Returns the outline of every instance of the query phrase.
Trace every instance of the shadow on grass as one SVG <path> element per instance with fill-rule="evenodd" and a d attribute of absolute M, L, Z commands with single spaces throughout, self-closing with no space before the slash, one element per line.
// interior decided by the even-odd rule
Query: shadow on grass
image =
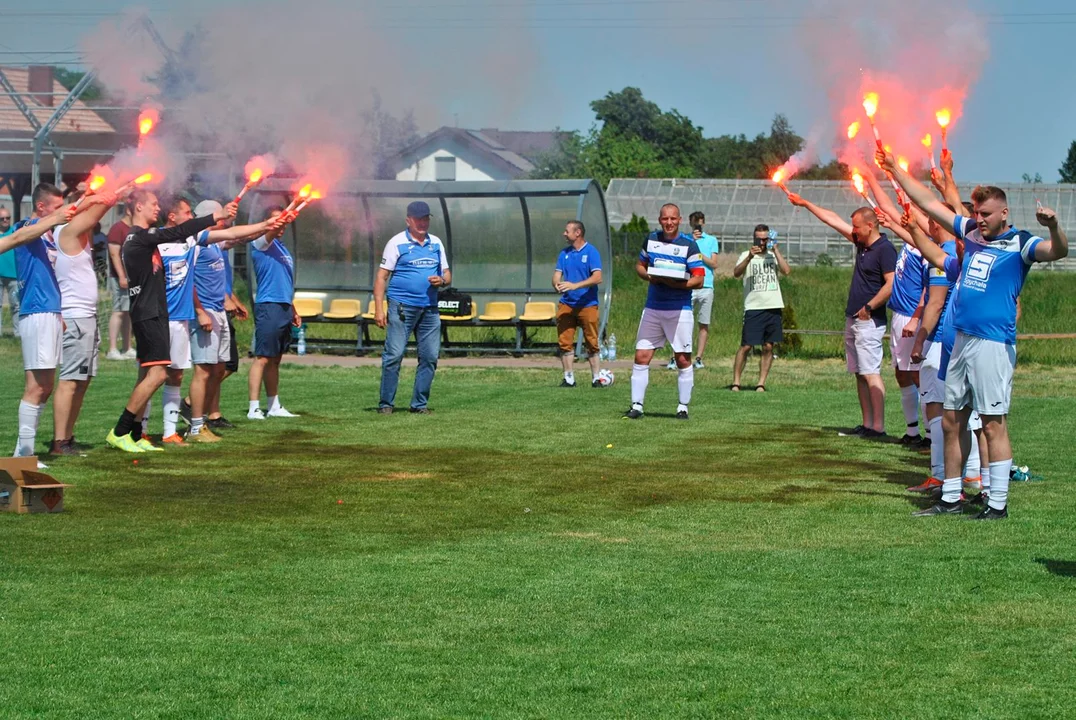
<path fill-rule="evenodd" d="M 1035 561 L 1046 568 L 1049 573 L 1064 577 L 1076 577 L 1076 561 L 1053 560 L 1044 558 L 1036 558 Z"/>

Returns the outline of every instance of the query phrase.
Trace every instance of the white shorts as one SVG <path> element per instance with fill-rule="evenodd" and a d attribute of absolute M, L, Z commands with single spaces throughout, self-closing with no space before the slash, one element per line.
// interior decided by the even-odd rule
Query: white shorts
<path fill-rule="evenodd" d="M 973 432 L 981 430 L 983 426 L 981 418 L 979 414 L 973 410 L 969 416 L 968 429 Z"/>
<path fill-rule="evenodd" d="M 958 331 L 947 369 L 944 408 L 951 410 L 958 410 L 970 405 L 972 409 L 985 416 L 1008 415 L 1016 357 L 1015 346 L 968 335 Z"/>
<path fill-rule="evenodd" d="M 97 317 L 65 319 L 64 324 L 62 358 L 60 380 L 75 381 L 86 381 L 96 376 L 98 360 L 100 338 Z"/>
<path fill-rule="evenodd" d="M 885 332 L 885 327 L 876 325 L 872 318 L 865 321 L 852 317 L 847 317 L 845 331 L 845 347 L 847 368 L 849 373 L 864 375 L 880 374 L 883 355 L 882 343 Z"/>
<path fill-rule="evenodd" d="M 890 345 L 893 367 L 902 371 L 915 371 L 920 369 L 919 364 L 912 362 L 911 355 L 915 341 L 915 337 L 902 337 L 902 331 L 911 319 L 911 317 L 893 312 L 890 337 Z"/>
<path fill-rule="evenodd" d="M 169 320 L 169 348 L 171 361 L 169 368 L 175 370 L 185 370 L 190 369 L 192 364 L 191 353 L 191 335 L 188 320 L 179 321 Z"/>
<path fill-rule="evenodd" d="M 212 323 L 212 328 L 209 332 L 203 331 L 196 323 L 191 329 L 191 358 L 194 365 L 211 365 L 228 362 L 230 357 L 230 332 L 226 312 L 207 309 L 204 311 L 210 316 Z"/>
<path fill-rule="evenodd" d="M 713 288 L 700 288 L 692 291 L 692 296 L 693 308 L 697 315 L 697 320 L 700 325 L 709 325 L 711 322 L 712 310 L 714 299 L 714 292 Z"/>
<path fill-rule="evenodd" d="M 61 365 L 63 341 L 63 322 L 59 313 L 34 313 L 19 318 L 19 327 L 24 363 L 24 370 L 35 370 L 56 369 Z"/>
<path fill-rule="evenodd" d="M 919 369 L 919 389 L 921 402 L 925 404 L 935 403 L 939 404 L 944 403 L 944 393 L 945 383 L 937 377 L 939 371 L 943 344 L 939 341 L 932 342 L 926 341 L 924 348 L 924 358 Z"/>
<path fill-rule="evenodd" d="M 673 310 L 659 310 L 644 308 L 641 317 L 637 335 L 636 350 L 656 350 L 664 347 L 667 341 L 671 345 L 674 353 L 692 353 L 693 315 L 691 309 Z"/>

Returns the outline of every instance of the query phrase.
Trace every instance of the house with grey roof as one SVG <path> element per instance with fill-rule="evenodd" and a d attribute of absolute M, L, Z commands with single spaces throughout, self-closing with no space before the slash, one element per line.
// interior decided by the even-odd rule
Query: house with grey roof
<path fill-rule="evenodd" d="M 494 129 L 471 130 L 445 126 L 424 137 L 387 160 L 384 167 L 386 177 L 402 181 L 478 181 L 518 179 L 535 169 L 534 162 L 540 154 L 557 148 L 559 134 L 554 132 L 505 131 Z"/>

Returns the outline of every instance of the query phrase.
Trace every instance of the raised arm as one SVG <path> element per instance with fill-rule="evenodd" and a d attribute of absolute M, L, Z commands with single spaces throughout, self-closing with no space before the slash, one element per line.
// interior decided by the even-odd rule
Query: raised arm
<path fill-rule="evenodd" d="M 924 211 L 927 215 L 946 228 L 953 228 L 955 219 L 957 215 L 942 204 L 927 187 L 899 167 L 898 163 L 892 154 L 879 150 L 876 154 L 876 158 L 880 165 L 893 175 L 912 201 Z"/>
<path fill-rule="evenodd" d="M 6 252 L 20 246 L 24 245 L 37 239 L 56 226 L 66 223 L 73 217 L 76 210 L 73 205 L 68 205 L 32 224 L 26 225 L 15 231 L 0 238 L 0 253 Z"/>
<path fill-rule="evenodd" d="M 854 242 L 852 235 L 852 227 L 850 223 L 831 210 L 816 205 L 806 200 L 795 193 L 789 193 L 788 197 L 791 203 L 796 206 L 805 208 L 814 215 L 822 222 L 836 231 L 851 242 Z"/>
<path fill-rule="evenodd" d="M 1068 242 L 1066 234 L 1060 227 L 1055 210 L 1041 206 L 1036 213 L 1037 220 L 1050 231 L 1050 239 L 1038 243 L 1035 248 L 1035 260 L 1039 262 L 1050 262 L 1062 259 L 1068 255 Z"/>
<path fill-rule="evenodd" d="M 278 224 L 275 219 L 268 219 L 260 223 L 255 224 L 234 226 L 230 228 L 209 231 L 207 244 L 211 244 L 225 242 L 238 243 L 245 240 L 255 240 L 263 237 L 272 226 Z"/>
<path fill-rule="evenodd" d="M 868 168 L 868 170 L 864 172 L 863 176 L 875 198 L 880 209 L 890 218 L 894 225 L 899 224 L 899 219 L 903 214 L 903 210 L 896 205 L 891 198 L 884 190 L 878 180 L 873 170 Z"/>
<path fill-rule="evenodd" d="M 942 248 L 936 244 L 920 229 L 918 224 L 906 213 L 902 219 L 902 223 L 909 232 L 912 244 L 917 248 L 927 262 L 940 270 L 945 271 L 945 262 L 947 255 Z"/>
<path fill-rule="evenodd" d="M 943 173 L 944 185 L 942 192 L 943 197 L 954 209 L 956 213 L 964 217 L 971 217 L 970 213 L 964 206 L 957 186 L 953 174 L 953 169 L 954 165 L 952 155 L 948 149 L 943 149 L 941 159 L 941 165 Z"/>
<path fill-rule="evenodd" d="M 785 276 L 789 276 L 792 270 L 780 251 L 778 245 L 775 243 L 772 249 L 780 272 Z"/>
<path fill-rule="evenodd" d="M 111 192 L 103 192 L 90 196 L 84 200 L 80 209 L 60 235 L 60 249 L 67 255 L 72 256 L 81 252 L 92 239 L 92 231 L 95 226 L 118 200 L 117 194 Z"/>
<path fill-rule="evenodd" d="M 901 215 L 891 215 L 880 207 L 875 212 L 880 224 L 884 227 L 890 230 L 904 242 L 908 244 L 912 244 L 912 239 L 908 230 L 903 227 L 899 219 Z"/>

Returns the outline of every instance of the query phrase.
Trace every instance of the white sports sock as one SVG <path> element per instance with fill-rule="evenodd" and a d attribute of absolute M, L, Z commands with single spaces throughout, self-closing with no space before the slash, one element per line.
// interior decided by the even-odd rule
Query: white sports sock
<path fill-rule="evenodd" d="M 35 455 L 36 434 L 40 416 L 43 406 L 31 404 L 21 400 L 18 412 L 18 440 L 14 456 L 31 456 Z"/>
<path fill-rule="evenodd" d="M 176 434 L 181 402 L 181 388 L 168 385 L 165 385 L 163 389 L 163 404 L 164 414 L 163 429 L 164 437 L 169 437 Z"/>
<path fill-rule="evenodd" d="M 955 503 L 959 501 L 962 488 L 962 477 L 955 478 L 946 478 L 943 482 L 941 501 L 948 503 Z"/>
<path fill-rule="evenodd" d="M 644 402 L 645 396 L 649 381 L 649 365 L 633 364 L 631 383 L 631 395 L 632 403 L 642 405 Z"/>
<path fill-rule="evenodd" d="M 267 411 L 271 411 L 280 407 L 279 398 L 278 394 L 273 396 L 268 396 L 267 403 L 268 401 L 268 407 Z"/>
<path fill-rule="evenodd" d="M 249 407 L 248 412 L 253 412 L 259 409 L 260 405 L 260 400 L 253 400 L 249 402 Z"/>
<path fill-rule="evenodd" d="M 679 403 L 677 407 L 677 413 L 682 412 L 688 412 L 689 410 L 688 405 L 683 403 Z"/>
<path fill-rule="evenodd" d="M 678 378 L 678 388 L 679 402 L 683 405 L 688 405 L 690 402 L 693 388 L 694 368 L 692 364 L 687 367 L 679 369 Z"/>
<path fill-rule="evenodd" d="M 964 469 L 964 477 L 969 478 L 981 477 L 978 474 L 980 471 L 979 448 L 976 436 L 969 430 L 965 430 L 966 436 L 970 436 L 970 451 Z"/>
<path fill-rule="evenodd" d="M 148 425 L 152 407 L 152 399 L 147 402 L 141 419 L 142 435 L 144 436 L 148 436 Z"/>
<path fill-rule="evenodd" d="M 1012 465 L 1012 458 L 1005 460 L 990 463 L 989 468 L 990 483 L 989 506 L 997 510 L 1005 509 L 1007 502 L 1007 498 L 1010 480 L 1010 473 Z"/>
<path fill-rule="evenodd" d="M 574 371 L 568 371 L 564 373 L 564 380 L 570 384 L 575 384 Z"/>
<path fill-rule="evenodd" d="M 190 435 L 198 435 L 201 431 L 204 426 L 205 422 L 205 417 L 204 416 L 200 417 L 192 417 L 191 426 L 189 432 Z"/>
<path fill-rule="evenodd" d="M 600 371 L 598 372 L 592 372 L 592 382 L 597 381 L 599 378 Z"/>
<path fill-rule="evenodd" d="M 918 435 L 918 422 L 919 394 L 917 385 L 909 385 L 911 386 L 901 388 L 901 402 L 907 426 L 906 434 L 911 435 Z"/>
<path fill-rule="evenodd" d="M 988 493 L 990 486 L 990 475 L 989 464 L 983 464 L 981 453 L 980 456 L 980 468 L 983 491 Z"/>
<path fill-rule="evenodd" d="M 931 439 L 930 455 L 931 465 L 931 478 L 940 479 L 944 476 L 944 436 L 942 418 L 939 416 L 929 421 L 928 426 L 928 432 Z"/>

